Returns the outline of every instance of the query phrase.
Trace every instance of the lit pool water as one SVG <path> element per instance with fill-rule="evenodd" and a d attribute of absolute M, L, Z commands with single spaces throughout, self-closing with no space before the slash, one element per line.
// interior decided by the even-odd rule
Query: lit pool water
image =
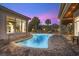
<path fill-rule="evenodd" d="M 20 45 L 26 47 L 39 48 L 48 48 L 48 41 L 49 37 L 53 34 L 33 34 L 32 33 L 33 37 L 29 39 L 25 39 L 22 41 L 16 43 Z"/>

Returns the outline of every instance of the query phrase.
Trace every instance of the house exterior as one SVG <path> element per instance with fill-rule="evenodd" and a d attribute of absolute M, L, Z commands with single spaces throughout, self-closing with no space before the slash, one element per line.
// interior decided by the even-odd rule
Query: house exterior
<path fill-rule="evenodd" d="M 5 7 L 0 5 L 0 39 L 16 39 L 16 37 L 19 37 L 26 36 L 27 31 L 27 27 L 28 21 L 31 19 L 28 17 L 23 15 L 9 9 Z"/>
<path fill-rule="evenodd" d="M 63 3 L 60 5 L 60 9 L 58 17 L 60 20 L 60 25 L 61 33 L 63 33 L 67 34 L 68 30 L 65 29 L 68 29 L 68 26 L 73 27 L 70 29 L 72 33 L 71 34 L 71 35 L 78 36 L 79 36 L 79 4 L 77 3 Z M 63 31 L 67 30 L 66 31 L 66 32 Z M 64 26 L 64 30 L 63 28 Z M 69 32 L 70 32 L 70 31 L 69 30 Z"/>

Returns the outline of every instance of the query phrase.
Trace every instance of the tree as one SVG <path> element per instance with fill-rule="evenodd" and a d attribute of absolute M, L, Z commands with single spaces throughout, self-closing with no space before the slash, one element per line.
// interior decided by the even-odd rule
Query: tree
<path fill-rule="evenodd" d="M 51 26 L 50 27 L 51 21 L 50 19 L 47 19 L 45 22 L 46 25 L 47 23 L 46 30 L 49 31 Z"/>
<path fill-rule="evenodd" d="M 49 19 L 48 19 L 44 22 L 48 25 L 51 24 L 51 20 Z"/>
<path fill-rule="evenodd" d="M 40 24 L 40 19 L 37 17 L 33 17 L 31 23 L 33 27 L 34 25 L 34 27 L 37 32 L 38 28 L 39 24 Z"/>
<path fill-rule="evenodd" d="M 59 25 L 57 24 L 52 24 L 52 28 L 55 32 L 58 31 L 59 27 Z"/>

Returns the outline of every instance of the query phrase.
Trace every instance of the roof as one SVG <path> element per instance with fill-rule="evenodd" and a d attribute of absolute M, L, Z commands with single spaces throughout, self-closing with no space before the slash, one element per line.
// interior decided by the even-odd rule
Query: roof
<path fill-rule="evenodd" d="M 58 17 L 59 19 L 61 15 L 65 5 L 67 4 L 65 3 L 61 3 L 59 12 Z"/>
<path fill-rule="evenodd" d="M 19 16 L 19 17 L 26 18 L 24 19 L 30 20 L 31 18 L 24 15 L 16 12 L 5 7 L 1 5 L 0 6 L 0 10 L 6 11 Z"/>
<path fill-rule="evenodd" d="M 62 19 L 70 7 L 71 5 L 71 3 L 62 3 L 60 7 L 61 7 L 59 13 L 60 11 L 58 18 Z"/>
<path fill-rule="evenodd" d="M 59 13 L 58 18 L 62 18 L 65 17 L 65 18 L 69 17 L 73 17 L 73 14 L 79 7 L 78 8 L 78 3 L 62 3 L 60 7 L 60 9 Z M 70 11 L 71 13 L 71 14 L 67 16 L 66 16 Z M 74 7 L 76 8 L 73 8 Z"/>

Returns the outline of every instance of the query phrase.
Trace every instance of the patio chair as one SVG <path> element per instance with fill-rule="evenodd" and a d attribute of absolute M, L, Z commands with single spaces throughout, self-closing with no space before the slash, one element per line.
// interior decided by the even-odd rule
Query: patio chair
<path fill-rule="evenodd" d="M 79 44 L 79 36 L 72 36 L 72 42 L 74 43 L 76 40 L 76 44 Z"/>

